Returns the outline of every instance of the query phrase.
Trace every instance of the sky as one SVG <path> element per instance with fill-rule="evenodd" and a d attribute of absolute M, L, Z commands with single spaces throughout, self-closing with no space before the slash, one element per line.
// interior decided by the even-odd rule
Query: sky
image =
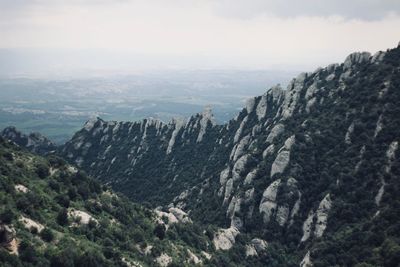
<path fill-rule="evenodd" d="M 348 54 L 355 51 L 367 51 L 374 52 L 397 46 L 400 39 L 400 0 L 395 0 L 0 0 L 0 72 L 65 71 L 94 69 L 107 71 L 136 71 L 156 69 L 238 69 L 311 70 L 331 63 L 343 61 Z"/>

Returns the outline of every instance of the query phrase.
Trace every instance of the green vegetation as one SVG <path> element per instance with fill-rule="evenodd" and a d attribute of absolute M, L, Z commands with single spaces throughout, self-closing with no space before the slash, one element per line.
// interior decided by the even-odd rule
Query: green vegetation
<path fill-rule="evenodd" d="M 0 257 L 1 266 L 127 266 L 127 262 L 140 264 L 144 266 L 153 266 L 155 258 L 165 253 L 181 266 L 187 261 L 187 248 L 200 256 L 200 249 L 210 250 L 204 242 L 210 244 L 210 240 L 199 230 L 193 236 L 191 223 L 172 226 L 167 231 L 165 226 L 158 224 L 152 211 L 132 203 L 121 195 L 117 195 L 81 171 L 77 171 L 61 159 L 54 156 L 44 158 L 31 154 L 0 138 L 0 226 L 6 225 L 15 229 L 15 239 L 18 244 L 18 256 L 10 254 L 5 237 L 1 237 Z M 82 216 L 71 216 L 71 211 L 82 211 Z M 27 218 L 35 223 L 28 224 L 23 222 L 21 218 Z M 150 254 L 145 255 L 144 250 L 151 247 Z M 0 228 L 1 236 L 7 233 Z M 84 218 L 85 213 L 89 215 L 90 219 Z"/>

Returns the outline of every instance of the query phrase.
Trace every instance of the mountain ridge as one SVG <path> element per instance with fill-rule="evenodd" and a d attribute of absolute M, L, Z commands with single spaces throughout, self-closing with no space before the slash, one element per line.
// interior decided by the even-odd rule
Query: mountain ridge
<path fill-rule="evenodd" d="M 400 254 L 399 237 L 395 232 L 398 227 L 399 210 L 398 206 L 399 170 L 398 149 L 400 121 L 398 117 L 400 96 L 400 47 L 371 55 L 366 52 L 350 54 L 342 64 L 333 64 L 310 73 L 302 73 L 290 82 L 285 91 L 277 85 L 263 95 L 248 100 L 244 109 L 225 125 L 214 124 L 209 111 L 190 117 L 185 123 L 173 121 L 167 124 L 149 118 L 139 122 L 106 122 L 100 119 L 87 122 L 84 128 L 76 133 L 72 139 L 59 149 L 58 153 L 90 174 L 136 201 L 182 209 L 188 212 L 193 220 L 220 227 L 213 234 L 213 244 L 217 250 L 240 254 L 257 262 L 257 245 L 268 243 L 269 250 L 280 251 L 286 265 L 317 266 L 395 266 Z M 255 239 L 254 244 L 247 241 Z"/>

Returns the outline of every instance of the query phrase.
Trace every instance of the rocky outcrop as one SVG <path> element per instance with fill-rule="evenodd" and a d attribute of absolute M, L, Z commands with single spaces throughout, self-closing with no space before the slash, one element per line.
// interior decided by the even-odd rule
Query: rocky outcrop
<path fill-rule="evenodd" d="M 284 125 L 279 123 L 280 124 L 275 125 L 271 130 L 266 140 L 266 142 L 271 143 L 273 142 L 275 138 L 279 137 L 284 131 L 285 128 Z"/>
<path fill-rule="evenodd" d="M 249 155 L 244 155 L 238 159 L 235 163 L 232 170 L 232 175 L 233 181 L 236 181 L 242 178 L 242 175 L 245 170 L 246 165 L 250 159 L 252 157 Z"/>
<path fill-rule="evenodd" d="M 89 224 L 90 221 L 94 221 L 97 225 L 98 221 L 94 217 L 87 212 L 71 208 L 68 212 L 68 216 L 77 224 L 75 225 L 81 225 L 79 224 L 85 225 Z"/>
<path fill-rule="evenodd" d="M 250 243 L 246 245 L 246 257 L 254 256 L 258 256 L 266 250 L 268 246 L 268 243 L 264 240 L 257 238 L 253 238 Z"/>
<path fill-rule="evenodd" d="M 376 138 L 378 134 L 382 131 L 383 127 L 383 119 L 382 115 L 380 115 L 376 124 L 374 135 L 374 138 Z"/>
<path fill-rule="evenodd" d="M 278 191 L 279 186 L 281 182 L 281 180 L 279 179 L 270 184 L 264 192 L 259 206 L 259 212 L 263 214 L 263 220 L 266 224 L 267 223 L 269 222 L 271 217 L 277 206 L 276 199 L 276 198 Z"/>
<path fill-rule="evenodd" d="M 169 209 L 169 212 L 174 215 L 178 222 L 181 223 L 190 223 L 192 222 L 187 213 L 178 208 L 175 208 L 173 207 Z"/>
<path fill-rule="evenodd" d="M 357 64 L 361 64 L 369 61 L 371 54 L 368 52 L 357 52 L 350 54 L 345 60 L 343 66 L 345 70 L 347 70 Z"/>
<path fill-rule="evenodd" d="M 167 148 L 166 153 L 169 154 L 172 152 L 173 147 L 175 143 L 176 137 L 177 139 L 178 134 L 184 125 L 184 121 L 182 120 L 173 120 L 171 124 L 174 129 L 171 135 L 171 137 L 168 143 L 168 147 Z M 203 132 L 202 137 L 204 134 Z"/>
<path fill-rule="evenodd" d="M 178 208 L 174 207 L 168 208 L 168 212 L 163 211 L 159 209 L 156 209 L 155 212 L 157 216 L 157 220 L 159 224 L 165 224 L 168 226 L 172 224 L 179 223 L 192 223 L 192 221 L 189 217 L 187 213 Z M 164 220 L 165 219 L 167 220 L 166 224 Z"/>
<path fill-rule="evenodd" d="M 232 247 L 235 243 L 235 239 L 239 232 L 236 228 L 232 227 L 225 229 L 219 229 L 217 233 L 214 235 L 213 242 L 214 245 L 216 250 L 228 250 L 232 248 Z"/>
<path fill-rule="evenodd" d="M 354 130 L 354 122 L 352 122 L 348 128 L 348 130 L 347 131 L 344 139 L 346 144 L 349 144 L 347 145 L 351 144 L 351 135 L 353 134 Z"/>
<path fill-rule="evenodd" d="M 172 264 L 172 258 L 168 255 L 166 253 L 162 253 L 161 255 L 157 257 L 155 261 L 158 265 L 158 266 L 163 267 L 167 267 L 171 262 Z"/>
<path fill-rule="evenodd" d="M 45 227 L 41 224 L 31 219 L 24 216 L 21 216 L 19 219 L 19 220 L 24 226 L 24 227 L 30 231 L 33 229 L 36 229 L 38 232 L 39 234 L 44 228 Z"/>
<path fill-rule="evenodd" d="M 301 238 L 300 242 L 304 242 L 310 239 L 312 235 L 316 238 L 321 238 L 324 233 L 327 227 L 328 222 L 328 218 L 329 212 L 332 206 L 332 202 L 329 192 L 319 204 L 319 205 L 316 211 L 311 210 L 308 215 L 302 226 L 303 234 L 302 238 Z"/>
<path fill-rule="evenodd" d="M 284 145 L 278 152 L 278 154 L 275 159 L 273 163 L 272 162 L 270 177 L 272 177 L 276 174 L 281 173 L 283 173 L 287 166 L 288 166 L 290 159 L 290 152 L 291 148 L 295 141 L 295 136 L 291 136 L 286 140 Z"/>
<path fill-rule="evenodd" d="M 308 251 L 304 257 L 300 264 L 300 267 L 312 267 L 313 265 L 311 261 L 310 255 L 310 251 Z"/>
<path fill-rule="evenodd" d="M 269 156 L 272 156 L 274 154 L 275 150 L 275 146 L 276 145 L 272 144 L 268 146 L 264 151 L 262 155 L 263 155 L 263 158 L 265 158 Z"/>
<path fill-rule="evenodd" d="M 252 183 L 254 178 L 256 177 L 257 173 L 257 169 L 255 169 L 253 170 L 247 174 L 243 183 L 245 185 L 250 184 Z"/>
<path fill-rule="evenodd" d="M 187 252 L 188 254 L 188 258 L 187 263 L 197 265 L 202 264 L 202 260 L 195 254 L 190 250 L 188 248 Z"/>
<path fill-rule="evenodd" d="M 19 131 L 14 127 L 7 127 L 0 133 L 0 137 L 1 136 L 15 143 L 20 146 L 25 148 L 34 153 L 43 155 L 56 150 L 58 146 L 52 142 L 44 136 L 39 133 L 32 133 L 28 135 L 24 134 Z"/>
<path fill-rule="evenodd" d="M 223 125 L 214 125 L 209 112 L 195 115 L 179 125 L 174 121 L 168 124 L 146 120 L 134 123 L 123 123 L 96 121 L 79 133 L 63 148 L 72 162 L 78 163 L 90 173 L 138 201 L 154 201 L 153 204 L 171 207 L 185 207 L 193 220 L 203 220 L 209 223 L 210 218 L 216 218 L 219 227 L 230 227 L 218 231 L 212 240 L 217 249 L 226 250 L 232 247 L 238 232 L 245 231 L 252 239 L 257 232 L 251 229 L 252 225 L 264 225 L 263 231 L 277 239 L 267 241 L 274 242 L 303 233 L 295 242 L 299 243 L 296 258 L 304 257 L 305 249 L 312 251 L 319 237 L 330 238 L 326 233 L 329 228 L 330 214 L 334 199 L 338 204 L 349 200 L 349 195 L 342 193 L 351 188 L 360 188 L 361 184 L 353 181 L 360 174 L 365 163 L 374 157 L 371 149 L 382 146 L 379 142 L 388 137 L 398 139 L 398 134 L 388 122 L 395 120 L 393 114 L 394 99 L 388 101 L 388 96 L 395 98 L 397 67 L 385 59 L 391 52 L 377 54 L 372 57 L 367 53 L 356 53 L 349 56 L 343 64 L 333 64 L 309 73 L 303 73 L 291 81 L 285 90 L 277 86 L 270 89 L 264 94 L 250 99 L 236 117 Z M 377 180 L 367 184 L 379 184 L 371 190 L 366 189 L 366 200 L 376 197 L 376 202 L 380 209 L 384 204 L 381 200 L 389 181 Z M 374 163 L 383 175 L 392 175 L 396 166 L 395 157 L 387 155 L 387 162 L 378 160 Z M 257 249 L 247 243 L 246 253 L 249 257 L 258 254 Z M 165 211 L 168 221 L 177 221 L 176 216 L 169 211 Z M 312 265 L 309 254 L 304 261 L 303 266 Z M 281 232 L 271 234 L 271 228 L 281 227 Z M 342 180 L 346 175 L 350 175 L 352 179 Z M 385 64 L 385 72 L 380 68 L 380 64 Z M 336 192 L 332 196 L 326 192 Z M 380 159 L 386 156 L 381 152 Z M 207 211 L 211 216 L 204 216 Z"/>
<path fill-rule="evenodd" d="M 21 184 L 17 184 L 14 186 L 15 190 L 16 191 L 20 193 L 27 193 L 29 190 L 27 187 Z"/>
<path fill-rule="evenodd" d="M 19 255 L 18 254 L 18 242 L 16 238 L 16 232 L 14 228 L 12 226 L 0 223 L 0 246 L 4 248 L 11 254 Z"/>
<path fill-rule="evenodd" d="M 202 141 L 207 129 L 210 123 L 213 127 L 216 124 L 210 107 L 206 107 L 202 114 L 201 115 L 201 119 L 199 120 L 200 128 L 196 142 L 200 142 Z"/>
<path fill-rule="evenodd" d="M 388 175 L 391 171 L 392 166 L 395 159 L 395 154 L 398 148 L 398 141 L 393 141 L 389 146 L 386 152 L 386 158 L 387 162 L 383 171 Z M 385 192 L 386 182 L 383 175 L 380 176 L 380 181 L 381 185 L 375 197 L 375 203 L 378 207 L 379 206 L 383 196 L 384 192 Z"/>
<path fill-rule="evenodd" d="M 317 238 L 322 236 L 327 226 L 328 216 L 330 210 L 332 205 L 332 202 L 329 194 L 328 193 L 320 203 L 318 208 L 316 212 L 316 222 L 314 234 Z"/>
<path fill-rule="evenodd" d="M 301 239 L 301 242 L 305 242 L 306 241 L 310 238 L 312 231 L 312 227 L 315 214 L 313 211 L 310 211 L 310 212 L 307 217 L 307 218 L 304 222 L 302 227 L 303 233 L 303 235 Z"/>

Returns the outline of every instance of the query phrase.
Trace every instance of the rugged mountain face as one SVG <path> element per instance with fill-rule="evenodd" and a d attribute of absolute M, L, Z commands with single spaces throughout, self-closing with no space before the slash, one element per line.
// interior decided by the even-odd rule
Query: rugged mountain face
<path fill-rule="evenodd" d="M 167 124 L 150 118 L 139 122 L 106 122 L 99 118 L 89 121 L 72 139 L 58 150 L 60 155 L 134 200 L 168 207 L 171 212 L 178 208 L 187 212 L 193 221 L 219 226 L 206 230 L 217 252 L 214 262 L 217 266 L 235 266 L 227 259 L 245 259 L 243 265 L 296 266 L 394 266 L 400 261 L 400 198 L 399 191 L 400 165 L 398 149 L 400 138 L 400 47 L 371 55 L 367 52 L 348 55 L 344 63 L 331 65 L 311 73 L 303 73 L 291 81 L 286 90 L 276 86 L 267 91 L 264 95 L 250 99 L 238 116 L 225 125 L 216 125 L 209 109 L 184 121 L 172 121 Z"/>
<path fill-rule="evenodd" d="M 149 266 L 219 266 L 219 258 L 228 256 L 216 252 L 208 235 L 180 209 L 174 208 L 153 211 L 132 202 L 122 195 L 116 193 L 54 155 L 44 158 L 30 153 L 18 146 L 0 137 L 0 265 L 6 267 L 36 266 L 41 267 L 49 266 L 53 267 L 74 266 L 90 267 L 111 266 L 136 267 Z M 259 253 L 265 254 L 266 248 L 256 243 Z M 240 266 L 245 263 L 239 261 Z"/>
<path fill-rule="evenodd" d="M 11 126 L 6 128 L 1 131 L 0 136 L 12 141 L 19 145 L 19 146 L 27 148 L 31 152 L 43 155 L 52 151 L 56 151 L 57 147 L 54 143 L 40 133 L 31 133 L 28 135 L 22 133 L 15 128 Z"/>
<path fill-rule="evenodd" d="M 285 250 L 287 265 L 301 262 L 301 266 L 350 266 L 360 262 L 376 265 L 392 266 L 399 255 L 398 219 L 399 213 L 398 203 L 399 171 L 398 149 L 400 120 L 400 47 L 370 56 L 367 52 L 350 54 L 342 64 L 333 64 L 310 73 L 303 73 L 291 81 L 286 90 L 276 86 L 261 96 L 250 99 L 237 117 L 225 125 L 215 125 L 209 110 L 192 117 L 185 122 L 173 121 L 168 124 L 149 119 L 139 122 L 106 122 L 100 119 L 89 121 L 61 150 L 61 154 L 93 175 L 137 201 L 148 201 L 154 204 L 175 206 L 184 209 L 195 219 L 223 227 L 215 234 L 214 246 L 222 250 L 230 249 L 239 235 L 245 234 L 263 239 Z M 258 252 L 249 242 L 245 253 L 252 256 Z M 387 255 L 387 246 L 395 246 L 393 254 Z M 357 242 L 368 243 L 362 248 L 354 248 Z"/>

